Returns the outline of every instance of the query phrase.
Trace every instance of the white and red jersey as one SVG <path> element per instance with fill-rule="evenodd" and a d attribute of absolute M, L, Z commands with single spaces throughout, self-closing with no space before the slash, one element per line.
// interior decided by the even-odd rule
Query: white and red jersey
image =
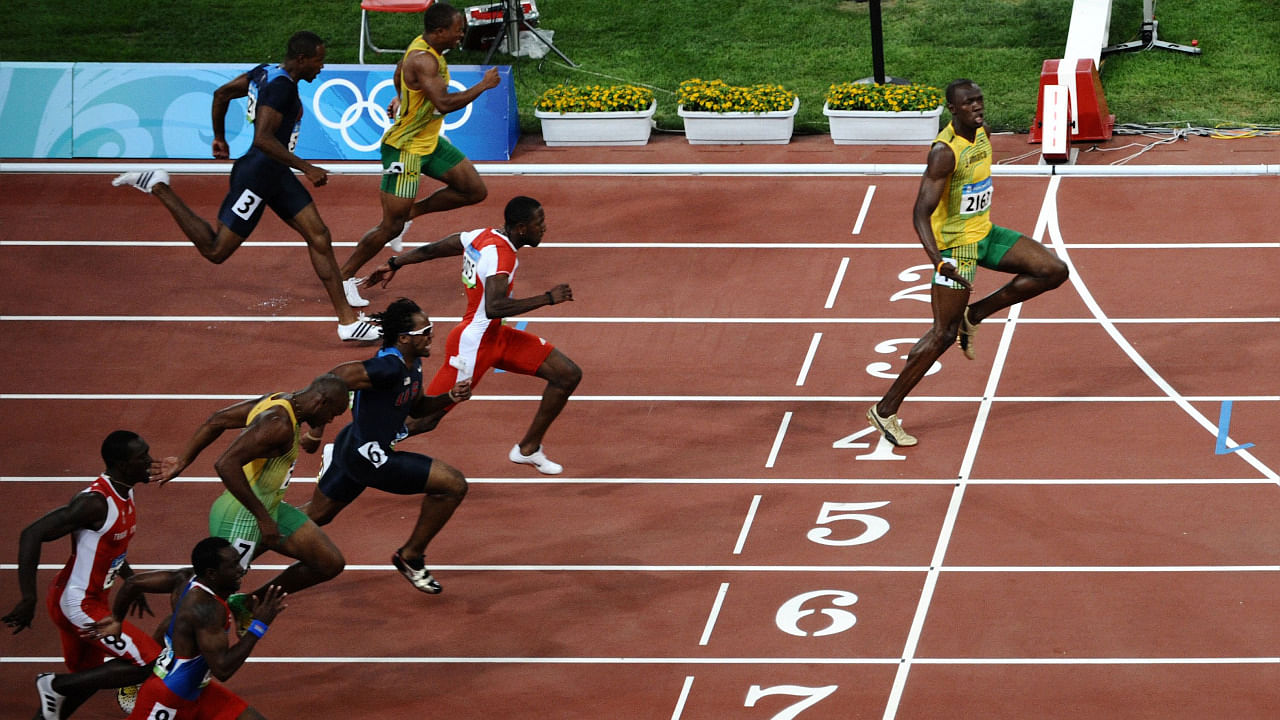
<path fill-rule="evenodd" d="M 107 477 L 101 475 L 83 492 L 103 495 L 107 502 L 107 515 L 101 527 L 94 529 L 80 529 L 72 532 L 72 554 L 54 581 L 50 595 L 58 598 L 58 604 L 65 616 L 75 624 L 82 627 L 101 617 L 101 610 L 109 607 L 107 601 L 109 589 L 126 559 L 127 548 L 136 531 L 136 517 L 132 489 L 122 497 Z"/>
<path fill-rule="evenodd" d="M 485 282 L 489 277 L 504 273 L 508 278 L 507 296 L 510 296 L 515 285 L 515 274 L 518 267 L 517 247 L 496 228 L 483 228 L 460 234 L 463 251 L 462 281 L 466 289 L 467 308 L 460 325 L 462 332 L 459 342 L 458 355 L 464 358 L 474 358 L 478 347 L 486 336 L 492 336 L 500 325 L 487 316 L 485 305 Z M 460 369 L 459 380 L 471 377 L 471 372 Z"/>

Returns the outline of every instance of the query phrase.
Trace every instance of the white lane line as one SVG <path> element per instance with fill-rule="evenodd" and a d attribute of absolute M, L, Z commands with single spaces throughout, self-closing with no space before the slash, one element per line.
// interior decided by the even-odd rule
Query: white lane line
<path fill-rule="evenodd" d="M 724 581 L 720 586 L 706 622 L 703 632 L 699 641 L 699 646 L 706 646 L 708 643 L 719 614 L 730 583 Z"/>
<path fill-rule="evenodd" d="M 1074 265 L 1062 236 L 1055 205 L 1052 209 L 1052 218 L 1047 224 L 1048 233 L 1059 258 L 1068 266 L 1071 276 L 1071 283 L 1090 312 L 1116 344 L 1130 359 L 1166 396 L 1173 401 L 1194 421 L 1216 438 L 1219 431 L 1217 423 L 1199 411 L 1168 382 L 1122 334 L 1106 315 Z M 1265 476 L 1280 485 L 1280 474 L 1247 450 L 1242 449 L 1233 453 Z M 1226 442 L 1232 443 L 1229 437 Z"/>
<path fill-rule="evenodd" d="M 902 661 L 898 658 L 864 657 L 610 657 L 568 656 L 564 657 L 494 656 L 374 656 L 254 656 L 245 661 L 251 663 L 290 664 L 472 664 L 613 665 L 802 665 L 896 665 Z M 1007 658 L 976 657 L 972 658 L 924 658 L 917 660 L 918 664 L 946 666 L 983 665 L 1067 666 L 1076 665 L 1186 665 L 1273 664 L 1280 663 L 1280 657 L 1161 657 Z M 0 664 L 43 664 L 64 662 L 60 656 L 0 656 Z M 691 686 L 693 676 L 686 676 L 685 686 Z"/>
<path fill-rule="evenodd" d="M 684 706 L 690 693 L 692 684 L 694 680 L 694 676 L 686 676 L 684 680 L 683 685 L 672 715 L 671 720 L 680 720 Z"/>
<path fill-rule="evenodd" d="M 869 185 L 857 219 L 851 234 L 855 235 L 859 235 L 867 214 L 876 189 L 876 185 Z"/>
<path fill-rule="evenodd" d="M 574 317 L 529 317 L 530 323 L 607 325 L 614 324 L 693 324 L 823 325 L 930 324 L 932 319 L 925 317 L 642 317 L 578 316 Z M 319 316 L 161 316 L 139 315 L 22 315 L 0 315 L 0 322 L 130 322 L 235 323 L 244 322 L 295 323 L 336 322 L 336 318 Z M 1107 322 L 1118 324 L 1217 324 L 1223 323 L 1264 324 L 1280 324 L 1280 317 L 1261 316 L 1257 317 L 1193 317 L 1107 318 Z M 1020 320 L 1026 324 L 1084 324 L 1088 325 L 1103 324 L 1097 318 L 1036 318 Z M 460 321 L 458 317 L 432 317 L 445 324 Z M 993 325 L 1008 322 L 1002 318 L 990 318 L 983 323 Z"/>
<path fill-rule="evenodd" d="M 795 384 L 797 387 L 803 386 L 805 382 L 822 337 L 822 332 L 815 332 L 813 336 Z"/>
<path fill-rule="evenodd" d="M 787 430 L 792 417 L 792 411 L 786 411 L 782 419 L 769 455 L 765 465 L 766 468 L 772 468 L 775 462 Z"/>
<path fill-rule="evenodd" d="M 848 565 L 812 566 L 776 565 L 567 565 L 545 564 L 507 565 L 432 565 L 433 569 L 455 572 L 530 572 L 535 573 L 558 572 L 705 573 L 886 573 L 917 574 L 930 572 L 975 574 L 984 573 L 1039 573 L 1121 574 L 1206 573 L 1272 573 L 1280 571 L 1280 565 L 1202 565 L 1180 566 L 953 566 L 932 568 L 924 566 L 870 566 Z M 355 572 L 391 572 L 395 567 L 385 564 L 349 564 L 344 569 Z M 150 563 L 136 565 L 140 570 L 174 570 L 190 566 L 179 564 Z M 281 571 L 290 566 L 285 564 L 254 564 L 254 570 Z M 38 570 L 60 570 L 64 565 L 52 563 L 40 563 Z M 0 563 L 0 571 L 17 571 L 16 563 Z"/>
<path fill-rule="evenodd" d="M 585 249 L 773 249 L 786 250 L 809 249 L 919 249 L 919 242 L 872 243 L 817 242 L 724 242 L 542 242 L 538 248 Z M 1280 242 L 1229 242 L 1193 242 L 1069 243 L 1068 247 L 1076 249 L 1104 250 L 1265 249 L 1280 249 Z M 165 247 L 188 248 L 192 245 L 187 241 L 93 241 L 0 240 L 0 246 L 63 247 L 133 247 L 144 248 Z M 241 247 L 285 248 L 290 247 L 308 247 L 303 241 L 247 241 Z M 353 247 L 358 243 L 346 241 L 334 241 L 334 247 Z"/>
<path fill-rule="evenodd" d="M 991 398 L 972 396 L 923 396 L 908 397 L 906 402 L 913 403 L 1001 402 L 1030 403 L 1155 403 L 1208 402 L 1219 403 L 1223 401 L 1244 402 L 1280 402 L 1280 395 L 1211 395 L 1170 397 L 1165 395 L 1139 396 L 1010 396 Z M 575 395 L 570 400 L 574 402 L 676 402 L 722 402 L 861 403 L 878 400 L 880 396 L 776 395 L 738 396 L 728 395 Z M 259 394 L 76 393 L 0 393 L 0 400 L 179 400 L 241 400 L 255 398 Z M 470 401 L 541 402 L 541 395 L 473 395 Z"/>
<path fill-rule="evenodd" d="M 753 498 L 745 518 L 733 551 L 733 555 L 740 555 L 743 549 L 762 497 L 757 493 Z"/>
<path fill-rule="evenodd" d="M 951 537 L 989 414 L 1008 352 L 1021 307 L 1020 303 L 1011 307 L 996 350 L 992 367 L 958 473 L 958 480 L 949 503 L 939 536 L 903 651 L 902 662 L 898 667 L 883 717 L 886 720 L 894 720 L 906 685 L 918 644 L 945 558 Z M 1042 238 L 1046 222 L 1056 222 L 1056 214 L 1051 209 L 1056 206 L 1056 195 L 1060 180 L 1060 176 L 1052 176 L 1049 182 L 1043 202 L 1034 237 L 1038 241 Z"/>
<path fill-rule="evenodd" d="M 568 478 L 559 477 L 514 477 L 466 478 L 470 484 L 555 485 L 611 484 L 616 485 L 793 485 L 826 486 L 953 486 L 956 480 L 935 478 L 793 478 L 713 477 L 584 477 Z M 1135 485 L 1155 487 L 1185 485 L 1238 485 L 1273 484 L 1272 479 L 1259 477 L 1202 478 L 1005 478 L 968 479 L 968 485 L 1015 486 Z M 92 481 L 93 477 L 59 476 L 0 476 L 0 483 L 69 483 L 85 485 Z M 218 477 L 178 477 L 170 482 L 176 485 L 192 483 L 222 483 Z M 289 482 L 302 484 L 315 483 L 317 478 L 294 476 Z"/>
<path fill-rule="evenodd" d="M 824 309 L 832 309 L 848 267 L 850 261 L 850 257 L 844 257 L 840 262 L 824 305 Z"/>

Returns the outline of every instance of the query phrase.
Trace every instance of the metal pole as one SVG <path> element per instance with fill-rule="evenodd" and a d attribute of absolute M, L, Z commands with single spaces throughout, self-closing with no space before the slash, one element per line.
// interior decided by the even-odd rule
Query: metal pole
<path fill-rule="evenodd" d="M 870 0 L 870 22 L 873 63 L 873 76 L 876 84 L 885 84 L 885 75 L 883 51 L 883 40 L 881 18 L 881 5 L 880 0 Z"/>

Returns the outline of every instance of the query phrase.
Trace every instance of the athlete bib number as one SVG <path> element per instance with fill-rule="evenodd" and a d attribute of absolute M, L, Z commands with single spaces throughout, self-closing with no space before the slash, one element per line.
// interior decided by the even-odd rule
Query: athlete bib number
<path fill-rule="evenodd" d="M 964 185 L 962 189 L 960 214 L 965 216 L 978 214 L 987 211 L 990 207 L 993 190 L 991 178 L 989 177 L 982 181 Z"/>
<path fill-rule="evenodd" d="M 476 265 L 478 258 L 478 253 L 468 246 L 464 255 L 462 273 L 462 281 L 465 286 L 469 288 L 475 288 L 477 285 L 477 270 Z"/>
<path fill-rule="evenodd" d="M 261 203 L 263 199 L 250 190 L 246 188 L 237 200 L 232 206 L 233 213 L 244 220 L 250 220 Z"/>
<path fill-rule="evenodd" d="M 385 450 L 375 441 L 370 441 L 358 448 L 358 453 L 372 464 L 375 468 L 379 468 L 389 460 L 389 456 Z"/>
<path fill-rule="evenodd" d="M 113 559 L 105 575 L 103 586 L 104 589 L 110 588 L 124 563 L 126 559 L 126 554 L 122 554 L 114 559 Z"/>

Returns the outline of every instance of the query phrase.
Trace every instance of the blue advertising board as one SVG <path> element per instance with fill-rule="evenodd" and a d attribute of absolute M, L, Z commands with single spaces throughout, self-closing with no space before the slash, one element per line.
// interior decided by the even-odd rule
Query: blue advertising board
<path fill-rule="evenodd" d="M 252 66 L 234 64 L 71 63 L 0 63 L 0 115 L 5 131 L 0 139 L 0 156 L 38 158 L 210 159 L 212 133 L 210 109 L 214 90 Z M 328 65 L 313 82 L 300 84 L 299 92 L 305 110 L 295 153 L 310 160 L 378 160 L 379 140 L 391 121 L 385 108 L 395 95 L 391 65 Z M 508 160 L 519 135 L 517 107 L 510 66 L 498 66 L 502 82 L 469 105 L 445 117 L 444 135 L 473 161 Z M 233 101 L 226 115 L 226 134 L 233 158 L 244 153 L 252 142 L 252 130 L 245 117 L 245 100 Z M 463 90 L 479 81 L 486 66 L 451 66 L 451 89 Z"/>

